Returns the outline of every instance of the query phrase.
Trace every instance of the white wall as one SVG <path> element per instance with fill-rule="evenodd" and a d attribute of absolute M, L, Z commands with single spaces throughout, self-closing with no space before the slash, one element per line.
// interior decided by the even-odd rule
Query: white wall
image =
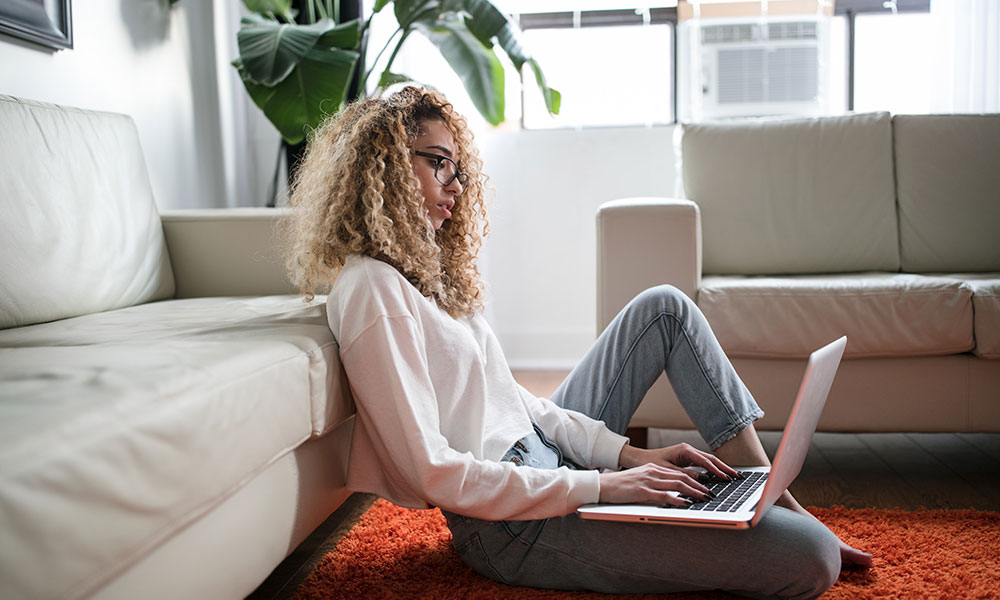
<path fill-rule="evenodd" d="M 223 181 L 220 113 L 212 2 L 184 0 L 169 9 L 167 0 L 78 0 L 73 3 L 73 49 L 54 51 L 0 34 L 0 94 L 131 115 L 136 122 L 159 209 L 227 206 L 226 191 Z"/>
<path fill-rule="evenodd" d="M 604 202 L 618 198 L 642 196 L 674 196 L 675 177 L 673 126 L 651 127 L 543 130 L 484 130 L 476 136 L 495 195 L 491 207 L 491 234 L 483 254 L 483 270 L 489 284 L 490 300 L 487 314 L 513 368 L 569 368 L 576 364 L 596 338 L 596 210 Z"/>

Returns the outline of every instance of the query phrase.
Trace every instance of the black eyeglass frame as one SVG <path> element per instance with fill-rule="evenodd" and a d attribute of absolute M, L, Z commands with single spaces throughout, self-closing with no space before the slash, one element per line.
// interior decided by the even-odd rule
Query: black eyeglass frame
<path fill-rule="evenodd" d="M 459 182 L 463 187 L 467 184 L 469 177 L 467 173 L 461 171 L 457 163 L 449 157 L 440 154 L 430 153 L 415 150 L 414 153 L 418 156 L 435 159 L 436 160 L 434 176 L 436 180 L 444 186 L 448 186 L 457 178 Z M 455 167 L 455 174 L 446 181 L 442 181 L 438 176 L 443 161 L 451 162 Z"/>

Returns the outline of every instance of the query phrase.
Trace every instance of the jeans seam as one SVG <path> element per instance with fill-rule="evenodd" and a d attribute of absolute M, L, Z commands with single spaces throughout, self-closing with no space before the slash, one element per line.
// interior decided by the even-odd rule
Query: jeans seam
<path fill-rule="evenodd" d="M 715 450 L 726 442 L 735 437 L 744 429 L 758 419 L 763 416 L 763 411 L 758 410 L 748 415 L 739 421 L 734 423 L 732 427 L 721 433 L 712 440 L 707 442 L 711 450 Z"/>
<path fill-rule="evenodd" d="M 511 585 L 507 578 L 502 575 L 498 569 L 494 566 L 490 557 L 483 546 L 479 532 L 472 534 L 461 547 L 462 551 L 456 550 L 461 558 L 463 552 L 475 546 L 478 553 L 485 563 L 485 565 L 495 576 L 499 581 L 507 585 Z"/>
<path fill-rule="evenodd" d="M 621 362 L 613 380 L 602 400 L 601 408 L 598 414 L 598 419 L 603 421 L 610 399 L 621 379 L 625 366 L 630 359 L 639 341 L 653 324 L 661 316 L 659 315 L 650 320 L 634 339 L 627 352 L 624 358 Z"/>
<path fill-rule="evenodd" d="M 599 419 L 603 420 L 612 395 L 620 381 L 626 364 L 631 358 L 639 342 L 655 322 L 665 317 L 680 325 L 680 331 L 691 349 L 695 347 L 682 321 L 673 313 L 661 311 L 650 320 L 635 337 L 619 367 L 617 372 L 608 391 L 604 396 L 599 414 Z M 716 397 L 716 401 L 723 407 L 731 422 L 736 422 L 737 416 L 731 411 L 729 406 L 722 400 L 723 396 L 714 380 L 709 376 L 698 352 L 692 353 L 705 379 L 709 384 Z M 731 429 L 722 434 L 728 433 Z M 666 364 L 663 369 L 665 372 Z"/>
<path fill-rule="evenodd" d="M 534 546 L 537 542 L 537 540 L 545 526 L 546 526 L 549 519 L 541 519 L 542 522 L 538 528 L 533 540 L 529 540 L 520 536 L 519 534 L 515 534 L 508 525 L 508 521 L 500 521 L 499 523 L 507 534 L 514 540 L 530 548 Z"/>
<path fill-rule="evenodd" d="M 560 466 L 566 466 L 573 470 L 586 470 L 574 461 L 566 457 L 565 454 L 558 445 L 548 439 L 537 424 L 532 424 L 539 438 L 543 444 L 553 450 L 556 454 Z"/>
<path fill-rule="evenodd" d="M 705 378 L 709 383 L 716 397 L 716 401 L 720 404 L 727 414 L 731 422 L 736 422 L 738 417 L 731 409 L 728 403 L 725 402 L 723 395 L 716 382 L 710 375 L 703 362 L 700 353 L 693 351 L 695 359 Z M 688 332 L 681 321 L 676 316 L 670 315 L 681 324 L 681 331 L 690 347 L 694 349 L 694 344 Z"/>

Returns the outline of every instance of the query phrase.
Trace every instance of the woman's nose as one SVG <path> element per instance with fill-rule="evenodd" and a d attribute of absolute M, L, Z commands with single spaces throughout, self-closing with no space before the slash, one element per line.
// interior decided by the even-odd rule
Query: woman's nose
<path fill-rule="evenodd" d="M 454 193 L 454 195 L 459 195 L 463 192 L 463 187 L 459 181 L 458 177 L 454 177 L 450 183 L 445 186 L 445 189 L 450 192 Z"/>

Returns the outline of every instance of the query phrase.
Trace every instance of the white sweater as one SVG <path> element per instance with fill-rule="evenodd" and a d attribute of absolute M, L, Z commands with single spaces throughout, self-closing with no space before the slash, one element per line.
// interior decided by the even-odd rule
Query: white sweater
<path fill-rule="evenodd" d="M 481 315 L 456 320 L 423 295 L 392 266 L 368 257 L 350 256 L 327 299 L 329 325 L 340 346 L 340 352 L 357 408 L 347 479 L 349 489 L 377 494 L 399 505 L 424 508 L 428 504 L 471 517 L 490 520 L 533 519 L 564 515 L 599 498 L 598 470 L 544 470 L 498 462 L 515 441 L 533 432 L 532 421 L 576 463 L 593 469 L 617 468 L 619 454 L 627 439 L 581 413 L 560 408 L 548 400 L 535 397 L 515 382 L 492 330 Z"/>

